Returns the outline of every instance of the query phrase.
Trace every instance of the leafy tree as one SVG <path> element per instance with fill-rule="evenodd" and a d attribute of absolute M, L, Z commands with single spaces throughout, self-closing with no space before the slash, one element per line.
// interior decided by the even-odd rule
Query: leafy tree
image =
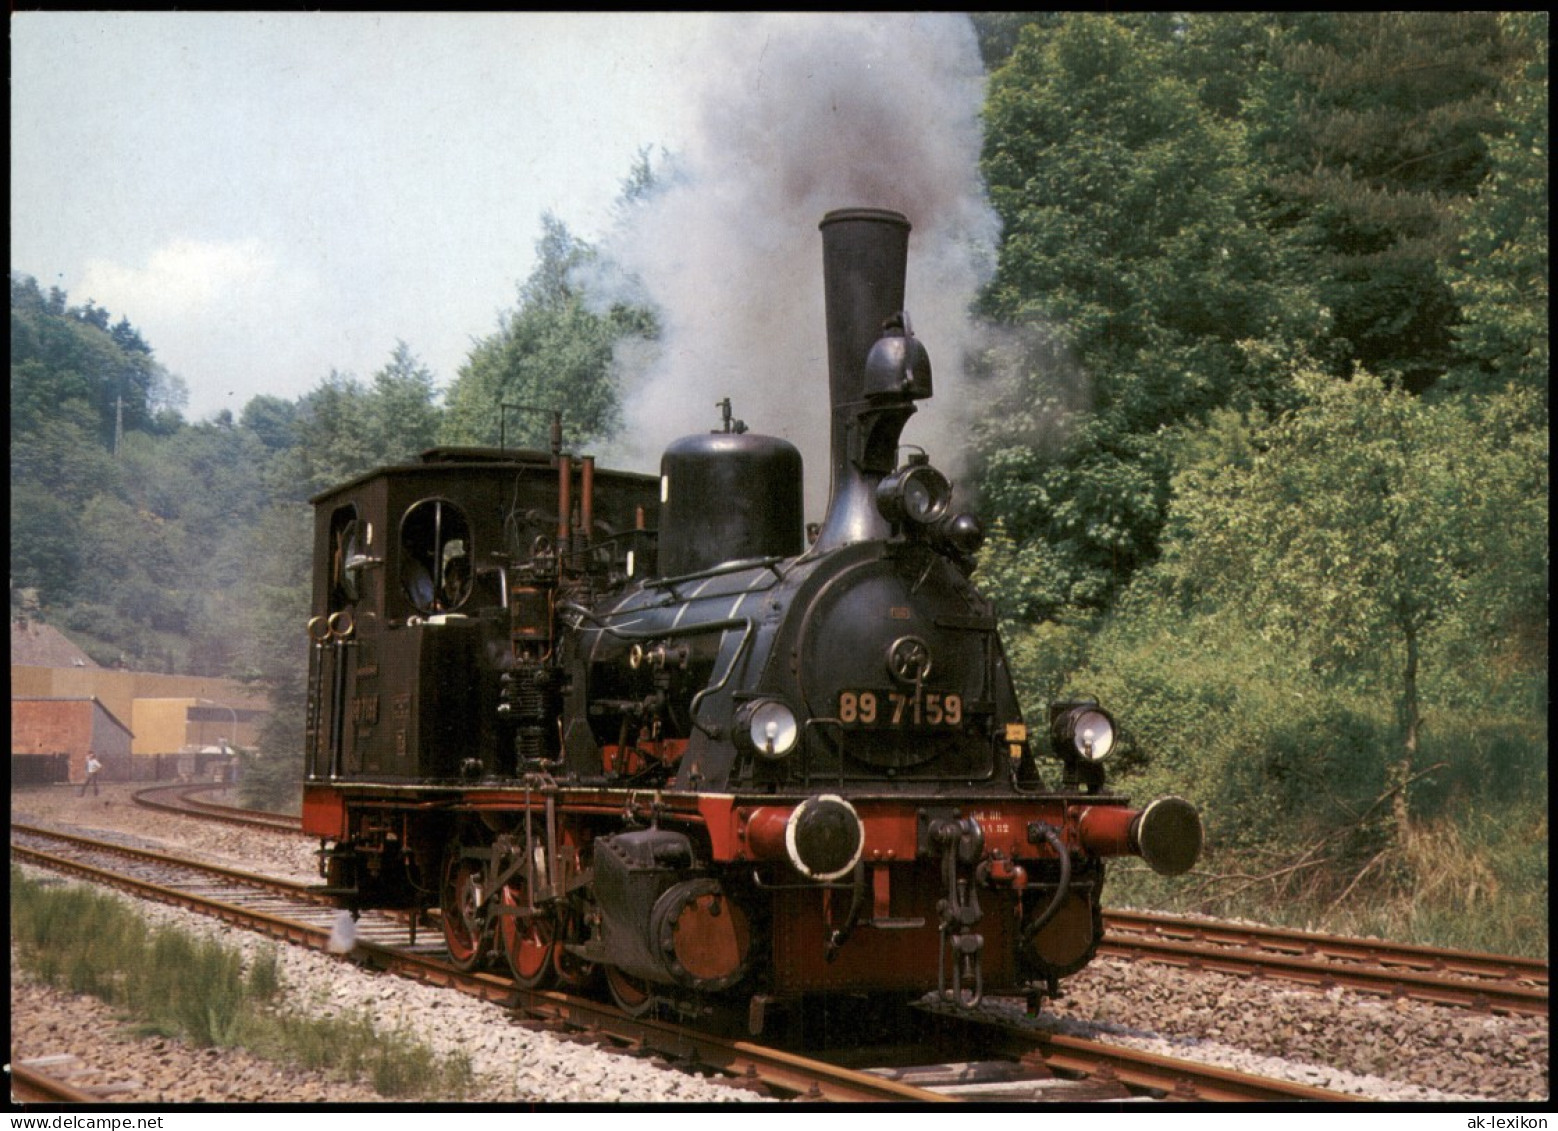
<path fill-rule="evenodd" d="M 1005 63 L 1017 46 L 1023 28 L 1032 22 L 1052 26 L 1062 17 L 1056 13 L 1024 12 L 975 12 L 970 15 L 977 37 L 981 58 L 987 71 L 993 71 Z"/>
<path fill-rule="evenodd" d="M 39 601 L 47 606 L 60 604 L 72 595 L 82 561 L 83 549 L 77 522 L 78 511 L 46 487 L 36 482 L 13 483 L 10 504 L 10 580 L 13 588 L 36 588 Z"/>
<path fill-rule="evenodd" d="M 102 444 L 111 446 L 121 421 L 125 430 L 144 430 L 155 426 L 166 430 L 175 426 L 181 385 L 156 362 L 149 347 L 126 318 L 110 329 L 110 314 L 90 301 L 83 307 L 66 307 L 66 295 L 56 288 L 47 299 L 30 276 L 11 276 L 11 403 L 13 431 L 26 432 L 39 425 L 77 402 L 89 407 Z"/>
<path fill-rule="evenodd" d="M 273 809 L 298 803 L 302 769 L 300 753 L 305 720 L 309 644 L 303 629 L 309 614 L 312 510 L 302 502 L 278 502 L 268 507 L 245 533 L 247 600 L 235 611 L 237 648 L 234 670 L 239 677 L 254 680 L 266 688 L 271 708 L 256 749 L 245 752 L 245 771 L 242 792 L 247 803 Z"/>
<path fill-rule="evenodd" d="M 299 408 L 297 403 L 269 395 L 254 396 L 244 407 L 239 418 L 240 426 L 254 435 L 268 452 L 275 453 L 287 450 L 297 443 L 297 423 Z"/>
<path fill-rule="evenodd" d="M 982 497 L 1019 542 L 1044 538 L 1061 552 L 1057 576 L 1045 584 L 1068 604 L 1102 609 L 1131 574 L 1154 557 L 1168 495 L 1168 465 L 1154 438 L 1159 429 L 1227 405 L 1274 408 L 1288 401 L 1287 376 L 1242 342 L 1308 342 L 1324 323 L 1280 245 L 1260 225 L 1241 125 L 1208 107 L 1193 67 L 1206 65 L 1205 36 L 1186 38 L 1183 23 L 1165 18 L 1070 15 L 1061 20 L 1027 24 L 1009 61 L 991 78 L 983 168 L 1004 231 L 999 265 L 981 304 L 985 314 L 1016 329 L 1034 348 L 1018 355 L 1009 380 L 992 388 L 992 406 L 978 437 Z M 1066 415 L 1073 417 L 1060 444 L 1035 442 Z M 1076 404 L 1079 386 L 1092 402 Z"/>
<path fill-rule="evenodd" d="M 1542 585 L 1547 563 L 1545 429 L 1533 430 L 1529 391 L 1475 405 L 1425 403 L 1365 372 L 1341 383 L 1310 369 L 1298 377 L 1305 405 L 1256 430 L 1238 457 L 1191 466 L 1177 481 L 1176 519 L 1158 579 L 1168 579 L 1180 610 L 1232 609 L 1268 650 L 1299 660 L 1328 686 L 1367 695 L 1381 688 L 1395 708 L 1395 752 L 1383 761 L 1394 835 L 1398 842 L 1410 820 L 1409 787 L 1417 776 L 1425 717 L 1423 693 L 1430 657 L 1448 663 L 1450 637 L 1481 653 L 1544 602 Z"/>
<path fill-rule="evenodd" d="M 1461 321 L 1455 328 L 1454 388 L 1481 389 L 1511 381 L 1540 390 L 1545 411 L 1550 364 L 1548 259 L 1549 107 L 1547 70 L 1549 19 L 1545 11 L 1503 14 L 1500 24 L 1518 57 L 1518 66 L 1505 85 L 1498 106 L 1508 127 L 1489 143 L 1491 174 L 1466 209 L 1462 246 L 1447 279 L 1461 308 Z"/>
<path fill-rule="evenodd" d="M 88 408 L 77 400 L 61 406 L 54 419 L 44 420 L 30 430 L 13 429 L 10 462 L 11 484 L 13 491 L 26 484 L 46 490 L 64 505 L 78 508 L 99 491 L 115 489 L 117 477 L 114 461 L 95 433 Z"/>
<path fill-rule="evenodd" d="M 295 424 L 297 443 L 275 467 L 274 493 L 279 497 L 299 502 L 375 465 L 376 452 L 366 411 L 364 391 L 355 377 L 334 370 L 299 401 Z"/>
<path fill-rule="evenodd" d="M 398 341 L 388 363 L 374 375 L 366 407 L 372 446 L 386 463 L 409 458 L 434 444 L 442 415 L 436 403 L 437 391 L 433 374 L 413 353 L 404 341 Z"/>
<path fill-rule="evenodd" d="M 112 610 L 124 636 L 119 642 L 133 655 L 144 655 L 148 643 L 143 630 L 182 632 L 187 626 L 186 590 L 191 576 L 183 566 L 183 527 L 107 493 L 92 498 L 82 510 L 79 527 L 85 552 L 75 595 L 77 600 Z"/>
<path fill-rule="evenodd" d="M 450 390 L 442 435 L 445 443 L 496 445 L 502 436 L 509 446 L 547 447 L 549 413 L 561 411 L 565 442 L 573 447 L 612 436 L 620 426 L 620 404 L 612 363 L 614 346 L 623 336 L 652 334 L 652 319 L 646 312 L 619 305 L 598 313 L 582 281 L 582 270 L 598 263 L 598 252 L 572 235 L 563 223 L 549 213 L 543 217 L 543 234 L 536 246 L 537 264 L 520 290 L 517 309 L 503 314 L 498 331 L 477 343 Z M 543 410 L 504 416 L 506 405 Z"/>
<path fill-rule="evenodd" d="M 11 324 L 11 408 L 13 433 L 27 433 L 64 414 L 90 427 L 104 448 L 111 446 L 114 422 L 112 400 L 105 395 L 122 363 L 122 355 L 106 335 L 71 318 L 50 314 L 36 316 L 20 315 L 13 308 Z"/>
<path fill-rule="evenodd" d="M 440 411 L 435 403 L 437 392 L 431 373 L 401 341 L 367 388 L 353 376 L 334 371 L 300 401 L 295 410 L 285 412 L 272 404 L 263 404 L 245 418 L 266 432 L 271 443 L 280 443 L 287 434 L 295 436 L 296 442 L 274 466 L 273 481 L 279 495 L 299 501 L 373 467 L 407 461 L 432 444 L 440 426 Z"/>

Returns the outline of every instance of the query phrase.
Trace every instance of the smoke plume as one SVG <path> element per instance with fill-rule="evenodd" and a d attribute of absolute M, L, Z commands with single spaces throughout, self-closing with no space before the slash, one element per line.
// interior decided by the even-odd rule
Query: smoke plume
<path fill-rule="evenodd" d="M 714 21 L 702 64 L 687 80 L 697 86 L 699 126 L 665 184 L 637 208 L 604 248 L 660 312 L 662 337 L 618 351 L 628 428 L 610 457 L 619 465 L 657 471 L 660 450 L 677 437 L 718 427 L 717 401 L 727 396 L 753 431 L 783 437 L 799 447 L 806 465 L 806 517 L 819 520 L 827 502 L 829 411 L 820 222 L 827 211 L 848 207 L 889 208 L 911 220 L 906 306 L 933 363 L 935 395 L 908 424 L 903 442 L 922 446 L 952 476 L 965 443 L 968 402 L 962 359 L 975 334 L 967 309 L 993 262 L 998 229 L 978 172 L 984 75 L 972 26 L 963 14 L 731 15 Z"/>

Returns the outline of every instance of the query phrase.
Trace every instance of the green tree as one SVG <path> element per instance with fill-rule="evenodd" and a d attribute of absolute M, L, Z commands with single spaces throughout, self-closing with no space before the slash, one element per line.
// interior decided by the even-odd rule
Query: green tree
<path fill-rule="evenodd" d="M 78 415 L 82 405 L 86 406 L 101 444 L 111 447 L 118 429 L 171 431 L 180 423 L 184 397 L 182 382 L 166 372 L 153 356 L 152 350 L 126 317 L 110 328 L 110 313 L 89 301 L 84 307 L 68 307 L 66 294 L 56 289 L 46 298 L 33 278 L 14 274 L 11 279 L 11 404 L 13 433 L 28 432 L 61 414 Z"/>
<path fill-rule="evenodd" d="M 272 467 L 276 493 L 299 501 L 372 468 L 409 460 L 434 443 L 441 417 L 433 375 L 401 341 L 367 387 L 354 376 L 333 371 L 290 410 L 265 402 L 244 416 L 251 426 L 259 428 L 267 445 L 281 445 L 290 436 L 296 441 Z"/>
<path fill-rule="evenodd" d="M 1495 12 L 1323 12 L 1284 16 L 1271 68 L 1249 106 L 1254 149 L 1263 164 L 1273 223 L 1289 228 L 1308 251 L 1321 297 L 1335 318 L 1334 339 L 1324 357 L 1337 374 L 1362 366 L 1420 391 L 1431 386 L 1449 365 L 1457 304 L 1441 270 L 1459 240 L 1459 210 L 1477 190 L 1489 168 L 1488 139 L 1502 127 L 1495 100 L 1512 51 Z"/>
<path fill-rule="evenodd" d="M 621 422 L 619 396 L 612 361 L 615 344 L 627 334 L 651 335 L 652 319 L 646 312 L 618 304 L 599 312 L 583 280 L 588 269 L 600 265 L 596 249 L 573 236 L 563 223 L 549 213 L 543 217 L 543 234 L 536 246 L 537 264 L 520 290 L 518 307 L 502 316 L 498 331 L 477 343 L 450 389 L 442 436 L 447 444 L 497 445 L 501 435 L 509 446 L 547 447 L 549 413 L 561 411 L 565 443 L 573 447 L 614 435 Z M 543 411 L 505 414 L 504 404 Z"/>
<path fill-rule="evenodd" d="M 84 553 L 78 525 L 79 511 L 38 482 L 13 483 L 10 502 L 10 580 L 13 587 L 36 589 L 40 603 L 46 606 L 57 606 L 72 596 Z"/>
<path fill-rule="evenodd" d="M 184 648 L 179 667 L 191 674 L 226 675 L 234 654 L 230 621 L 233 593 L 243 591 L 248 551 L 246 538 L 268 501 L 262 476 L 268 454 L 257 437 L 245 430 L 215 422 L 187 426 L 166 438 L 127 437 L 120 463 L 126 493 L 137 510 L 161 526 L 178 532 L 177 554 L 168 562 L 169 576 L 163 585 L 178 594 L 182 609 Z"/>
<path fill-rule="evenodd" d="M 269 453 L 283 452 L 297 443 L 298 403 L 269 395 L 254 396 L 244 407 L 239 418 L 240 426 L 254 435 Z"/>
<path fill-rule="evenodd" d="M 1505 35 L 1517 55 L 1518 65 L 1505 84 L 1497 105 L 1508 127 L 1488 144 L 1492 171 L 1466 210 L 1461 249 L 1447 278 L 1462 312 L 1455 332 L 1454 388 L 1485 389 L 1511 380 L 1541 391 L 1545 411 L 1550 365 L 1548 195 L 1549 178 L 1548 13 L 1524 12 L 1500 16 Z"/>
<path fill-rule="evenodd" d="M 309 661 L 306 623 L 309 616 L 312 512 L 305 503 L 275 502 L 245 532 L 246 561 L 245 602 L 234 612 L 237 646 L 233 667 L 235 674 L 265 686 L 271 709 L 255 750 L 247 752 L 242 792 L 247 803 L 275 809 L 299 803 Z"/>
<path fill-rule="evenodd" d="M 441 420 L 441 411 L 436 403 L 438 395 L 434 375 L 413 353 L 404 341 L 398 341 L 387 365 L 375 373 L 366 403 L 370 442 L 382 463 L 400 462 L 434 445 Z"/>
<path fill-rule="evenodd" d="M 1256 430 L 1241 457 L 1193 465 L 1176 481 L 1175 524 L 1159 577 L 1169 579 L 1181 610 L 1211 607 L 1235 610 L 1271 649 L 1299 659 L 1333 688 L 1388 689 L 1396 719 L 1396 750 L 1384 761 L 1393 833 L 1398 843 L 1411 817 L 1409 788 L 1420 769 L 1427 659 L 1449 656 L 1446 637 L 1457 632 L 1483 654 L 1542 598 L 1547 562 L 1545 431 L 1530 428 L 1532 392 L 1517 392 L 1476 405 L 1425 403 L 1363 371 L 1345 383 L 1308 369 L 1298 377 L 1305 405 Z"/>
<path fill-rule="evenodd" d="M 991 394 L 992 407 L 978 434 L 981 496 L 1018 542 L 1043 538 L 1061 551 L 1060 576 L 1045 583 L 1069 604 L 1102 609 L 1128 578 L 1154 557 L 1168 497 L 1169 465 L 1155 437 L 1159 430 L 1227 405 L 1272 408 L 1288 402 L 1287 375 L 1242 342 L 1307 343 L 1324 329 L 1320 314 L 1283 247 L 1261 227 L 1242 126 L 1202 100 L 1210 34 L 1200 25 L 1159 17 L 1073 16 L 1024 25 L 1017 48 L 989 83 L 983 168 L 1004 232 L 996 274 L 981 301 L 984 314 L 1017 330 L 1022 347 Z"/>

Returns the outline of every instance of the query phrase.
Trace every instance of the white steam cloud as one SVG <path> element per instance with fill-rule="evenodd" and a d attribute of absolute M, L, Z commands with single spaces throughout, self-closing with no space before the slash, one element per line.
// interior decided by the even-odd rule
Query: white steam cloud
<path fill-rule="evenodd" d="M 608 456 L 618 464 L 655 471 L 661 449 L 678 437 L 718 426 L 717 401 L 727 396 L 753 431 L 784 437 L 799 448 L 806 463 L 806 517 L 819 521 L 827 500 L 829 415 L 820 220 L 833 208 L 862 207 L 897 209 L 911 220 L 906 306 L 933 363 L 935 392 L 906 427 L 904 442 L 924 446 L 937 464 L 954 477 L 967 435 L 965 415 L 971 406 L 962 362 L 976 331 L 967 309 L 994 262 L 998 225 L 978 173 L 984 74 L 968 17 L 955 14 L 791 15 L 730 16 L 713 22 L 697 73 L 700 123 L 669 181 L 606 245 L 608 256 L 630 274 L 661 315 L 662 339 L 618 351 L 626 393 L 627 434 Z"/>

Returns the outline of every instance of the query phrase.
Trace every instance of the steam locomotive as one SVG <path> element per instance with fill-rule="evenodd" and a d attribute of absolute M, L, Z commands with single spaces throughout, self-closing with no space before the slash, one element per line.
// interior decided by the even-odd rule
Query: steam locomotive
<path fill-rule="evenodd" d="M 992 993 L 1043 996 L 1090 960 L 1100 940 L 1104 858 L 1134 853 L 1165 875 L 1185 872 L 1199 853 L 1202 826 L 1192 806 L 1172 796 L 1135 809 L 1105 787 L 1101 765 L 1117 740 L 1112 716 L 1089 699 L 1054 703 L 1037 734 L 1020 712 L 990 603 L 970 580 L 983 531 L 975 517 L 953 512 L 950 482 L 918 451 L 900 462 L 900 432 L 932 387 L 930 360 L 903 307 L 910 222 L 897 212 L 850 208 L 821 221 L 831 413 L 831 500 L 819 527 L 803 528 L 801 454 L 786 441 L 749 432 L 725 410 L 722 428 L 673 443 L 657 477 L 607 470 L 563 452 L 556 426 L 551 451 L 444 448 L 364 475 L 316 497 L 304 823 L 320 839 L 322 885 L 347 909 L 398 908 L 438 919 L 452 961 L 465 968 L 501 960 L 524 987 L 603 981 L 624 1010 L 732 1008 L 757 1033 L 770 1012 L 822 997 L 906 1000 L 933 991 L 967 1006 Z"/>

